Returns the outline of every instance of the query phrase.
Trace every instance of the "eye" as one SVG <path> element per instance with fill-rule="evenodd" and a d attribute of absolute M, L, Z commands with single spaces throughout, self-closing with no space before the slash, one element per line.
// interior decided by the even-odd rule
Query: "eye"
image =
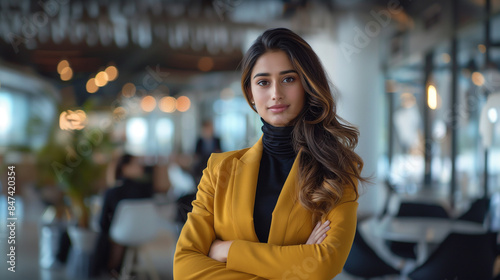
<path fill-rule="evenodd" d="M 270 83 L 269 82 L 265 80 L 261 80 L 257 82 L 258 85 L 262 86 L 266 86 Z"/>
<path fill-rule="evenodd" d="M 284 83 L 290 83 L 296 80 L 295 79 L 294 77 L 285 77 L 283 80 Z"/>

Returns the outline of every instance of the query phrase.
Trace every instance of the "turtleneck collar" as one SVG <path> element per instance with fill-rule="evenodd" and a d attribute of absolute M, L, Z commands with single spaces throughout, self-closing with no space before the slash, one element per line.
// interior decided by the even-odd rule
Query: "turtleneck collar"
<path fill-rule="evenodd" d="M 263 133 L 263 137 L 262 142 L 263 142 L 264 150 L 268 153 L 275 156 L 281 156 L 288 157 L 295 156 L 295 152 L 292 145 L 292 136 L 293 126 L 280 127 L 276 127 L 266 122 L 261 118 L 263 124 L 262 129 Z"/>

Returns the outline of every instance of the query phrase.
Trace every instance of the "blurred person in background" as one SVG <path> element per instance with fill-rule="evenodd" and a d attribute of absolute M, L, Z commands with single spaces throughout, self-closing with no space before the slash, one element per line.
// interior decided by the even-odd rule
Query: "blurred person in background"
<path fill-rule="evenodd" d="M 201 136 L 197 140 L 195 151 L 195 161 L 194 170 L 193 170 L 196 183 L 199 183 L 204 169 L 206 168 L 207 164 L 209 158 L 212 153 L 218 153 L 222 151 L 220 138 L 214 136 L 214 131 L 213 122 L 210 120 L 205 120 L 202 124 Z"/>
<path fill-rule="evenodd" d="M 98 240 L 95 252 L 94 267 L 95 274 L 106 272 L 120 271 L 121 264 L 125 248 L 115 243 L 110 239 L 109 232 L 112 220 L 119 202 L 125 199 L 132 199 L 151 198 L 153 195 L 153 186 L 151 178 L 145 173 L 145 168 L 141 163 L 139 158 L 125 153 L 118 161 L 115 172 L 115 186 L 107 190 L 104 195 L 102 210 L 99 223 L 101 231 Z"/>
<path fill-rule="evenodd" d="M 360 175 L 364 162 L 354 151 L 358 141 L 359 131 L 336 114 L 336 105 L 328 79 L 319 59 L 308 43 L 292 31 L 282 28 L 266 30 L 253 44 L 243 58 L 242 88 L 247 101 L 253 110 L 259 114 L 263 123 L 263 135 L 253 147 L 225 153 L 212 154 L 204 171 L 193 206 L 179 238 L 174 258 L 174 278 L 183 280 L 194 279 L 331 279 L 341 271 L 350 251 L 355 235 L 358 192 L 358 181 L 367 181 Z"/>

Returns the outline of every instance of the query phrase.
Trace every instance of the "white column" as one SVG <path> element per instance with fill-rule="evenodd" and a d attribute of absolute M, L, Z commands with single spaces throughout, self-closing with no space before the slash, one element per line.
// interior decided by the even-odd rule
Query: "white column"
<path fill-rule="evenodd" d="M 384 178 L 377 178 L 377 162 L 382 150 L 381 138 L 384 131 L 385 121 L 381 110 L 384 106 L 384 95 L 383 76 L 379 54 L 379 41 L 384 27 L 380 25 L 377 33 L 376 21 L 367 13 L 350 12 L 336 15 L 336 22 L 331 31 L 334 35 L 324 34 L 306 39 L 317 53 L 328 73 L 332 82 L 338 89 L 338 94 L 333 97 L 337 100 L 337 114 L 360 129 L 359 143 L 356 152 L 364 159 L 364 168 L 362 174 L 366 176 L 372 176 L 375 184 L 360 188 L 360 193 L 363 194 L 359 201 L 359 213 L 363 215 L 380 211 L 385 198 L 385 189 L 377 182 L 382 182 Z M 358 32 L 365 30 L 366 25 L 373 25 L 369 27 L 372 33 L 363 35 Z"/>

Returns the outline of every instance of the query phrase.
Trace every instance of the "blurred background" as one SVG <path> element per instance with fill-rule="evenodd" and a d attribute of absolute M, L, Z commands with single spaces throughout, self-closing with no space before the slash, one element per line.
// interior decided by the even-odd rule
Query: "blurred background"
<path fill-rule="evenodd" d="M 496 232 L 500 222 L 500 126 L 497 121 L 500 107 L 500 0 L 442 0 L 438 1 L 374 0 L 278 0 L 260 1 L 238 0 L 104 0 L 44 0 L 38 1 L 0 0 L 0 226 L 0 274 L 2 279 L 118 279 L 123 276 L 123 264 L 103 275 L 92 270 L 95 248 L 102 230 L 101 218 L 107 206 L 105 196 L 122 181 L 115 174 L 124 153 L 134 156 L 141 168 L 140 181 L 149 188 L 145 195 L 124 195 L 128 198 L 142 198 L 144 205 L 129 205 L 145 212 L 129 221 L 151 220 L 154 234 L 142 241 L 133 238 L 144 233 L 132 227 L 131 236 L 113 237 L 113 228 L 125 225 L 114 220 L 109 233 L 123 260 L 137 265 L 132 277 L 152 279 L 171 279 L 173 250 L 208 155 L 212 152 L 233 150 L 251 146 L 262 134 L 260 117 L 250 109 L 241 92 L 239 64 L 244 53 L 259 34 L 271 27 L 287 27 L 302 36 L 318 54 L 334 86 L 339 115 L 359 128 L 361 134 L 356 152 L 365 160 L 363 175 L 373 177 L 373 184 L 362 187 L 358 216 L 361 221 L 371 221 L 372 245 L 379 256 L 390 258 L 399 252 L 385 243 L 407 239 L 390 239 L 381 226 L 387 217 L 397 217 L 401 206 L 407 202 L 438 206 L 445 210 L 447 220 L 456 221 L 480 201 L 482 209 L 474 222 L 486 232 Z M 418 255 L 428 244 L 398 255 L 403 260 L 393 265 L 398 273 L 420 266 L 448 234 L 458 230 L 452 225 L 440 240 L 431 241 L 429 252 Z M 15 273 L 8 270 L 12 266 L 12 238 L 15 242 Z M 360 275 L 346 271 L 337 278 L 352 279 Z M 424 235 L 436 235 L 436 228 L 431 228 Z M 154 214 L 149 213 L 148 205 L 154 205 Z M 131 247 L 139 256 L 130 257 Z M 111 212 L 119 213 L 115 202 Z M 73 228 L 83 230 L 72 236 Z M 415 216 L 425 216 L 420 208 Z M 488 268 L 498 273 L 498 266 Z"/>

